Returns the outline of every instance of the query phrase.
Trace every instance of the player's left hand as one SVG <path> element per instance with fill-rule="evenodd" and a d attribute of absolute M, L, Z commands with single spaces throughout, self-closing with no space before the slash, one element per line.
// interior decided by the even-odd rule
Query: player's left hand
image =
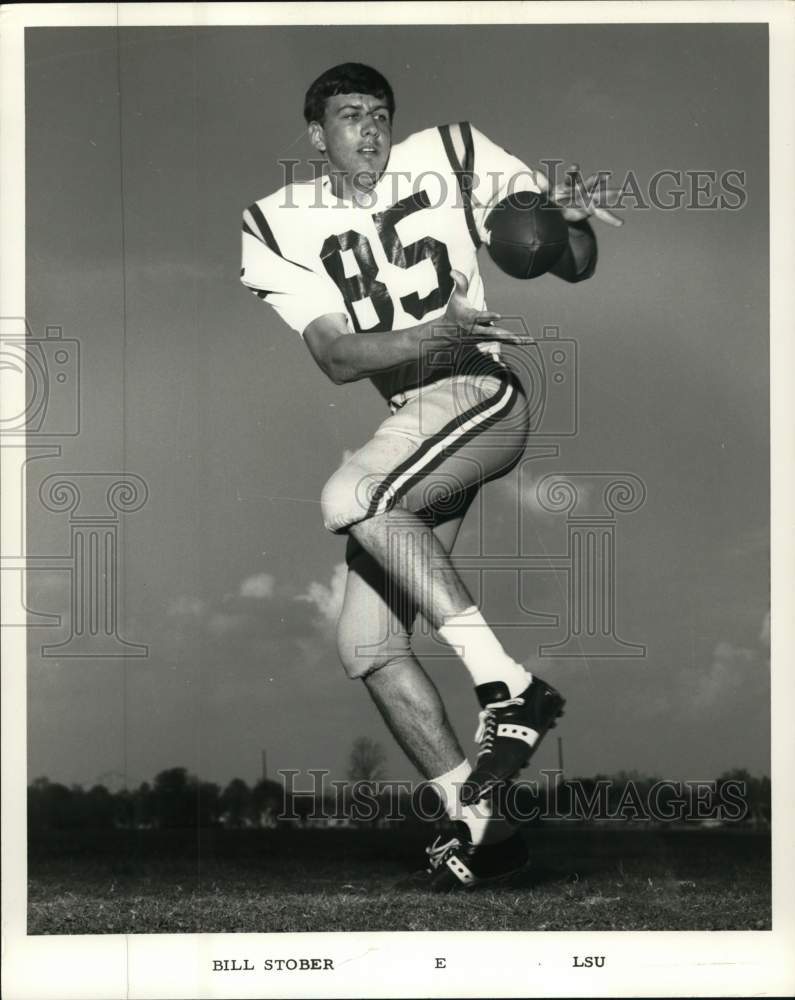
<path fill-rule="evenodd" d="M 607 186 L 607 176 L 604 172 L 593 174 L 583 181 L 578 164 L 572 164 L 567 168 L 563 182 L 550 189 L 549 180 L 541 172 L 536 172 L 536 179 L 540 187 L 561 210 L 564 218 L 568 222 L 574 222 L 593 217 L 613 227 L 623 226 L 623 220 L 610 211 L 606 206 L 614 204 L 618 190 Z"/>

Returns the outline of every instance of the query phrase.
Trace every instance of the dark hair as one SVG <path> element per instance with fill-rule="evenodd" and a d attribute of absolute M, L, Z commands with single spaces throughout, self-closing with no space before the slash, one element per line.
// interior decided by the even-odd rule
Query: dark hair
<path fill-rule="evenodd" d="M 390 83 L 376 70 L 361 63 L 345 63 L 331 68 L 326 71 L 312 83 L 306 94 L 304 105 L 304 116 L 308 124 L 314 121 L 322 123 L 325 111 L 326 100 L 335 95 L 356 93 L 370 95 L 383 100 L 388 107 L 390 118 L 394 115 L 395 107 L 394 95 Z"/>

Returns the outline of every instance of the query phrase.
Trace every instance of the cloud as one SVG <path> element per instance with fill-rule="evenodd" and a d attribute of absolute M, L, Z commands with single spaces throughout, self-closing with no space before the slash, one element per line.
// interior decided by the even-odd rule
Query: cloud
<path fill-rule="evenodd" d="M 723 670 L 731 670 L 744 667 L 756 661 L 758 657 L 757 651 L 736 645 L 728 641 L 719 641 L 716 646 L 713 655 L 713 667 Z"/>
<path fill-rule="evenodd" d="M 506 501 L 515 508 L 517 501 L 522 508 L 534 502 L 535 484 L 525 470 L 520 477 L 515 472 L 501 477 L 492 484 L 492 488 L 501 496 L 501 501 Z"/>
<path fill-rule="evenodd" d="M 625 708 L 636 718 L 670 718 L 674 713 L 685 725 L 693 725 L 693 720 L 724 720 L 725 724 L 735 725 L 735 719 L 743 727 L 752 727 L 758 732 L 765 732 L 769 721 L 770 667 L 769 649 L 764 643 L 769 637 L 769 612 L 763 618 L 757 644 L 751 640 L 747 646 L 723 639 L 714 644 L 711 655 L 703 660 L 683 661 L 675 671 L 667 675 L 667 683 L 656 691 L 654 699 L 649 699 L 643 671 L 637 674 L 622 697 Z M 545 660 L 539 671 L 543 677 L 548 668 Z"/>
<path fill-rule="evenodd" d="M 199 618 L 204 614 L 206 607 L 206 602 L 199 598 L 191 595 L 183 595 L 171 601 L 167 609 L 167 614 L 171 617 Z"/>
<path fill-rule="evenodd" d="M 260 656 L 275 643 L 328 640 L 341 609 L 346 573 L 345 563 L 340 563 L 334 569 L 328 584 L 312 580 L 303 593 L 296 594 L 288 589 L 278 587 L 274 576 L 265 572 L 244 577 L 236 591 L 218 594 L 207 600 L 191 595 L 178 596 L 168 605 L 167 613 L 174 623 L 168 629 L 166 642 L 174 655 L 184 655 L 188 644 L 197 643 L 223 649 L 230 656 Z"/>
<path fill-rule="evenodd" d="M 758 650 L 742 647 L 724 640 L 717 643 L 714 649 L 710 666 L 696 677 L 693 696 L 696 707 L 702 708 L 713 707 L 730 699 L 741 690 L 747 689 L 748 684 L 760 676 L 762 669 L 762 659 Z"/>
<path fill-rule="evenodd" d="M 548 473 L 539 474 L 536 478 L 528 474 L 526 466 L 521 466 L 521 476 L 508 475 L 498 481 L 498 489 L 508 498 L 512 505 L 518 504 L 523 511 L 547 518 L 560 518 L 567 512 L 550 510 L 540 503 L 537 490 L 540 483 Z M 580 509 L 587 508 L 593 498 L 593 487 L 585 482 L 579 476 L 576 486 L 576 499 Z"/>
<path fill-rule="evenodd" d="M 315 606 L 319 615 L 318 625 L 326 628 L 335 625 L 342 608 L 347 572 L 346 564 L 342 562 L 335 565 L 329 585 L 314 581 L 310 583 L 305 593 L 296 596 L 295 600 L 306 602 Z"/>
<path fill-rule="evenodd" d="M 243 580 L 240 586 L 239 595 L 244 598 L 249 598 L 263 600 L 273 597 L 275 588 L 275 580 L 272 575 L 265 573 L 261 573 L 250 576 Z"/>

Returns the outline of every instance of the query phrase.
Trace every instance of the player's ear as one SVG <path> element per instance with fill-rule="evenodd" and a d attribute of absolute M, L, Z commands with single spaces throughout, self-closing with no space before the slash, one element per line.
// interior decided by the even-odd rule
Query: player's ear
<path fill-rule="evenodd" d="M 311 122 L 308 127 L 308 133 L 310 142 L 316 150 L 322 153 L 326 153 L 326 146 L 324 130 L 322 125 L 318 122 Z"/>

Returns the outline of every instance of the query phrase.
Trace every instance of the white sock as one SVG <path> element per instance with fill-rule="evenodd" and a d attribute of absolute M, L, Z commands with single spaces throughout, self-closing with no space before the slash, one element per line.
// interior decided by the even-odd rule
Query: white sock
<path fill-rule="evenodd" d="M 508 655 L 478 609 L 474 606 L 458 614 L 447 618 L 438 633 L 445 642 L 454 647 L 466 666 L 475 685 L 500 681 L 506 684 L 512 698 L 522 693 L 532 681 L 532 675 Z"/>
<path fill-rule="evenodd" d="M 458 766 L 442 775 L 430 780 L 434 785 L 442 798 L 447 814 L 451 820 L 464 822 L 468 828 L 473 844 L 495 843 L 508 838 L 513 833 L 513 829 L 505 819 L 500 817 L 493 817 L 490 804 L 482 800 L 474 805 L 462 806 L 460 802 L 460 788 L 466 781 L 472 770 L 469 761 L 465 758 Z"/>

